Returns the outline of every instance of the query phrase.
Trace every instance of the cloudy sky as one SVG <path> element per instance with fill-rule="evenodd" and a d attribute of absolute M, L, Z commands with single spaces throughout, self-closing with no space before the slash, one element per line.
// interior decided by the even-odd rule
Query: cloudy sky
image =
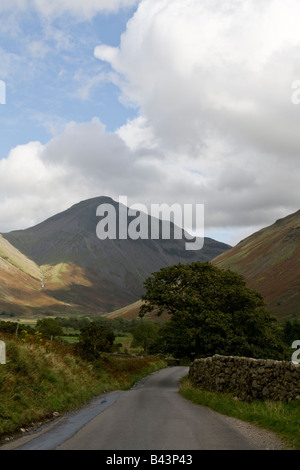
<path fill-rule="evenodd" d="M 109 0 L 0 0 L 0 232 L 29 227 L 87 198 L 103 195 L 114 197 L 127 196 L 129 203 L 153 204 L 160 203 L 205 204 L 205 235 L 232 244 L 300 208 L 300 105 L 295 97 L 300 78 L 300 0 Z"/>

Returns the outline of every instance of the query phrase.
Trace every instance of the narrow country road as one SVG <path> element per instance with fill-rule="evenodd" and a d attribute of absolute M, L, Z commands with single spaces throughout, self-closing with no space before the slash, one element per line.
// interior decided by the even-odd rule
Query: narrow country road
<path fill-rule="evenodd" d="M 179 395 L 178 390 L 180 378 L 187 374 L 189 368 L 181 367 L 171 367 L 159 371 L 144 379 L 129 391 L 113 392 L 101 396 L 76 412 L 69 413 L 60 419 L 46 431 L 34 436 L 25 443 L 17 442 L 13 445 L 20 450 L 245 450 L 266 449 L 270 445 L 260 438 L 253 439 L 253 434 L 246 434 L 235 421 L 216 413 L 205 407 L 201 407 L 193 404 Z M 4 447 L 9 449 L 9 444 Z"/>

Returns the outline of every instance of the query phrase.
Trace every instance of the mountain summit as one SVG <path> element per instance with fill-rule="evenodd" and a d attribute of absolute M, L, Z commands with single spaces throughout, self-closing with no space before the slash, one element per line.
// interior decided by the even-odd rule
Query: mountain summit
<path fill-rule="evenodd" d="M 298 211 L 251 235 L 229 250 L 215 258 L 212 263 L 218 267 L 238 272 L 244 276 L 249 286 L 263 295 L 270 310 L 275 316 L 282 320 L 299 318 L 300 314 L 300 209 Z"/>
<path fill-rule="evenodd" d="M 138 300 L 143 292 L 143 283 L 147 276 L 163 267 L 179 263 L 189 263 L 195 261 L 209 261 L 230 248 L 230 246 L 205 237 L 203 249 L 196 251 L 185 250 L 185 238 L 177 239 L 173 237 L 169 239 L 108 239 L 100 240 L 95 232 L 100 219 L 97 215 L 97 208 L 104 203 L 114 207 L 117 219 L 120 215 L 120 204 L 108 197 L 98 197 L 83 201 L 33 227 L 2 234 L 3 240 L 31 262 L 35 267 L 35 274 L 39 268 L 38 282 L 39 298 L 42 294 L 54 302 L 42 306 L 44 310 L 59 312 L 64 311 L 87 313 L 98 313 L 109 312 Z M 2 295 L 1 308 L 5 310 L 5 303 Z M 10 262 L 9 255 L 3 261 Z M 13 302 L 9 309 L 14 310 Z M 41 304 L 34 306 L 39 309 Z M 150 222 L 152 216 L 147 216 Z M 31 278 L 33 273 L 27 273 Z"/>

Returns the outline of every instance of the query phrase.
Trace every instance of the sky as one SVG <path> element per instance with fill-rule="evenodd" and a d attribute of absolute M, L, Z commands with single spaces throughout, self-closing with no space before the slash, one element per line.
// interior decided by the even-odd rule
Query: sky
<path fill-rule="evenodd" d="M 300 0 L 118 0 L 0 0 L 0 232 L 28 228 L 82 200 L 103 195 L 116 199 L 126 195 L 129 204 L 140 203 L 150 208 L 152 204 L 204 204 L 205 236 L 233 245 L 252 233 L 300 209 Z"/>

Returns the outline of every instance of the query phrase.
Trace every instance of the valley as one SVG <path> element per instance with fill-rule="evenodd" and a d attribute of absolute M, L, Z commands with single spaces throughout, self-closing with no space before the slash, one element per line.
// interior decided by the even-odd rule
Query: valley
<path fill-rule="evenodd" d="M 0 234 L 0 312 L 19 317 L 36 317 L 46 315 L 107 315 L 132 319 L 138 315 L 146 278 L 163 267 L 181 263 L 185 264 L 197 261 L 208 261 L 220 268 L 233 270 L 244 276 L 248 285 L 262 294 L 271 312 L 280 320 L 297 319 L 300 315 L 300 211 L 278 220 L 271 225 L 253 234 L 233 247 L 205 237 L 203 249 L 196 251 L 187 251 L 184 247 L 184 239 L 156 240 L 147 239 L 127 240 L 110 239 L 100 240 L 95 233 L 98 221 L 96 214 L 98 205 L 107 202 L 114 205 L 117 216 L 119 212 L 118 203 L 109 198 L 100 197 L 81 202 L 33 227 L 23 230 Z"/>

